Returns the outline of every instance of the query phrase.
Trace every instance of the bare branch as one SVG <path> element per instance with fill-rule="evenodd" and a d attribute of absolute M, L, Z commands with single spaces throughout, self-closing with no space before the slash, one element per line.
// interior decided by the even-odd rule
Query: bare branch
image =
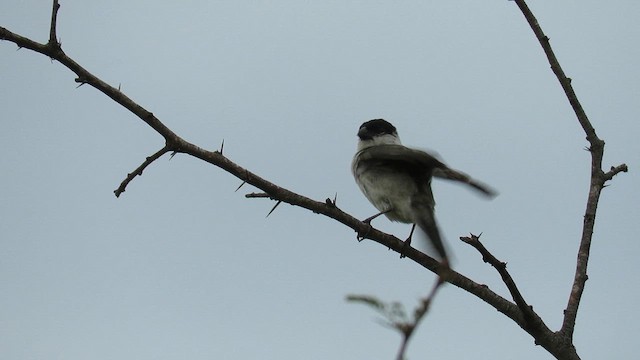
<path fill-rule="evenodd" d="M 553 71 L 561 85 L 586 135 L 586 139 L 590 144 L 589 150 L 592 158 L 590 188 L 584 217 L 583 230 L 579 247 L 573 284 L 570 293 L 560 333 L 566 336 L 565 341 L 571 344 L 573 336 L 578 309 L 587 278 L 587 268 L 597 208 L 601 191 L 604 186 L 605 182 L 621 171 L 626 171 L 626 165 L 620 165 L 605 174 L 602 170 L 602 161 L 604 153 L 604 141 L 597 137 L 595 130 L 583 109 L 573 89 L 570 78 L 566 77 L 549 43 L 549 39 L 542 30 L 537 20 L 527 5 L 524 0 L 515 0 L 540 43 L 545 53 Z"/>
<path fill-rule="evenodd" d="M 263 192 L 264 193 L 257 193 L 253 192 L 255 193 L 250 193 L 245 195 L 246 198 L 270 198 L 272 197 L 268 194 Z M 244 183 L 244 181 L 242 185 L 241 183 L 241 187 Z"/>
<path fill-rule="evenodd" d="M 600 144 L 601 140 L 597 138 L 595 131 L 581 105 L 575 93 L 571 84 L 571 79 L 566 76 L 557 59 L 549 41 L 549 37 L 545 35 L 536 18 L 527 5 L 524 0 L 515 0 L 515 1 L 532 29 L 536 37 L 540 43 L 551 66 L 552 70 L 558 79 L 577 117 L 587 136 L 587 140 L 591 143 L 592 146 Z"/>
<path fill-rule="evenodd" d="M 60 44 L 57 38 L 57 17 L 60 5 L 58 0 L 53 0 L 51 20 L 50 27 L 49 41 L 47 45 L 51 47 L 55 47 L 60 48 Z"/>
<path fill-rule="evenodd" d="M 626 164 L 622 164 L 616 167 L 611 167 L 610 171 L 604 174 L 604 180 L 607 181 L 611 180 L 614 176 L 621 172 L 628 172 L 628 169 Z"/>
<path fill-rule="evenodd" d="M 146 158 L 146 160 L 137 168 L 133 172 L 129 173 L 125 179 L 120 185 L 114 192 L 115 196 L 118 197 L 126 190 L 126 186 L 137 176 L 141 176 L 143 172 L 146 167 L 166 153 L 171 150 L 166 146 L 161 149 L 152 155 Z"/>
<path fill-rule="evenodd" d="M 0 27 L 0 40 L 7 40 L 14 43 L 18 46 L 18 49 L 26 48 L 45 55 L 49 56 L 49 50 L 47 45 L 38 43 L 32 40 L 14 33 L 3 27 Z"/>
<path fill-rule="evenodd" d="M 162 122 L 150 112 L 138 104 L 128 97 L 118 89 L 109 85 L 85 69 L 75 61 L 66 55 L 59 46 L 55 46 L 50 43 L 46 44 L 41 44 L 27 38 L 14 33 L 3 27 L 0 27 L 0 39 L 13 42 L 20 47 L 32 50 L 47 56 L 59 62 L 72 71 L 77 75 L 76 82 L 83 84 L 88 84 L 100 91 L 116 102 L 137 116 L 165 138 L 166 142 L 171 145 L 172 150 L 179 152 L 182 140 L 171 130 L 165 126 Z"/>
<path fill-rule="evenodd" d="M 543 331 L 550 331 L 538 315 L 534 312 L 532 307 L 527 303 L 518 288 L 515 282 L 509 273 L 506 268 L 506 263 L 499 260 L 492 254 L 487 249 L 479 240 L 480 235 L 476 235 L 470 234 L 470 237 L 460 237 L 460 240 L 472 246 L 481 254 L 484 262 L 489 264 L 497 270 L 510 293 L 514 301 L 522 313 L 528 327 L 530 327 L 533 332 L 540 332 L 533 328 L 536 326 L 544 326 Z"/>
<path fill-rule="evenodd" d="M 525 300 L 513 279 L 506 268 L 506 263 L 499 260 L 492 254 L 487 249 L 479 240 L 480 236 L 472 235 L 469 237 L 460 237 L 461 240 L 475 248 L 482 256 L 484 262 L 490 264 L 497 270 L 515 302 L 522 317 L 524 323 L 520 325 L 523 329 L 533 336 L 537 345 L 541 345 L 558 359 L 579 359 L 574 346 L 566 337 L 562 332 L 555 333 L 550 330 L 541 318 Z"/>

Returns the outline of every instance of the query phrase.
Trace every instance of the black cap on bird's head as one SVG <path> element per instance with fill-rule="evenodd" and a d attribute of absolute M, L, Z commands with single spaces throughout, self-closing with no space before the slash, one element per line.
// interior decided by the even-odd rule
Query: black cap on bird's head
<path fill-rule="evenodd" d="M 388 134 L 397 136 L 397 132 L 395 127 L 390 123 L 383 119 L 373 119 L 362 124 L 360 127 L 357 136 L 362 140 L 370 140 L 374 137 L 383 135 Z"/>

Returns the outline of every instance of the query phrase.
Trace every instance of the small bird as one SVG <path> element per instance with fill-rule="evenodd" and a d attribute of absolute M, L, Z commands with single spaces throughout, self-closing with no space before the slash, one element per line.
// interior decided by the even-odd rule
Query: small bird
<path fill-rule="evenodd" d="M 492 197 L 497 194 L 487 186 L 472 179 L 468 175 L 452 169 L 428 153 L 403 146 L 393 125 L 382 119 L 374 119 L 361 124 L 357 134 L 359 138 L 357 150 L 352 162 L 352 171 L 356 182 L 366 197 L 380 212 L 364 220 L 366 224 L 383 214 L 392 221 L 413 224 L 410 234 L 404 244 L 409 247 L 416 224 L 425 232 L 441 260 L 447 267 L 449 263 L 447 253 L 435 219 L 434 210 L 435 203 L 431 187 L 432 176 L 465 183 L 488 197 Z"/>

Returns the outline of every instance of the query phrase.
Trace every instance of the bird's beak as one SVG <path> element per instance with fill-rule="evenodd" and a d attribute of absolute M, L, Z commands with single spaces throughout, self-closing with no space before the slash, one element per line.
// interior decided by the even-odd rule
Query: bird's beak
<path fill-rule="evenodd" d="M 357 135 L 360 139 L 363 139 L 367 137 L 367 131 L 366 127 L 362 126 L 364 127 L 360 127 L 358 132 Z"/>

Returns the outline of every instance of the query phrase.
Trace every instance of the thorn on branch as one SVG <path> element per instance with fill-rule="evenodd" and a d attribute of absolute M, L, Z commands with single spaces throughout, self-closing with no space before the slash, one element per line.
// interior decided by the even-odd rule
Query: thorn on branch
<path fill-rule="evenodd" d="M 242 186 L 246 184 L 246 181 L 243 181 L 236 189 L 234 192 L 237 192 Z"/>
<path fill-rule="evenodd" d="M 273 212 L 282 202 L 282 200 L 278 200 L 277 202 L 269 212 L 266 216 L 267 217 L 269 217 Z"/>
<path fill-rule="evenodd" d="M 79 78 L 74 79 L 75 82 L 80 84 L 76 87 L 76 89 L 80 87 L 88 82 L 86 78 L 82 77 L 77 77 Z"/>
<path fill-rule="evenodd" d="M 329 198 L 326 199 L 325 202 L 327 205 L 332 207 L 337 208 L 336 202 L 337 200 L 337 193 L 336 193 L 333 200 L 332 200 Z"/>

